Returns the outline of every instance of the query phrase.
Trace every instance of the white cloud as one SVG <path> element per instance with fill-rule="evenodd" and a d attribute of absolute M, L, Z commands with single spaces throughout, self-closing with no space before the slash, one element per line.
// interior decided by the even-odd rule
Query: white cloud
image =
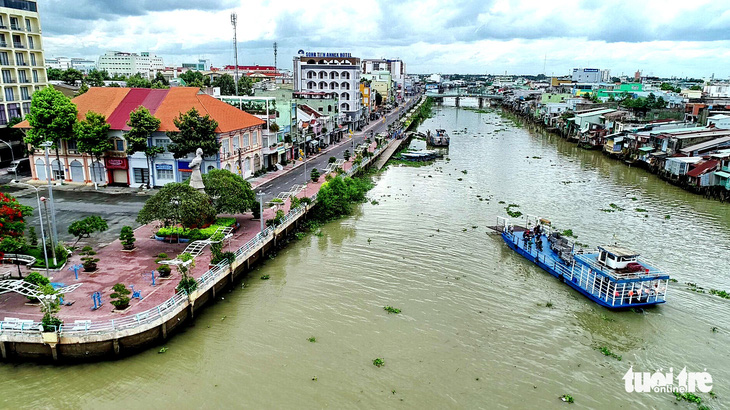
<path fill-rule="evenodd" d="M 233 62 L 231 11 L 238 12 L 239 59 L 241 63 L 273 64 L 272 42 L 279 42 L 279 67 L 289 67 L 291 57 L 298 49 L 348 51 L 361 57 L 399 57 L 405 59 L 409 72 L 541 73 L 544 61 L 547 73 L 565 73 L 574 66 L 592 66 L 611 69 L 613 73 L 631 73 L 638 68 L 659 75 L 707 76 L 713 73 L 720 77 L 730 77 L 728 48 L 730 25 L 730 11 L 727 6 L 708 0 L 687 1 L 581 0 L 526 1 L 504 0 L 409 0 L 405 1 L 367 0 L 352 2 L 332 0 L 240 2 L 238 7 L 230 7 L 232 1 L 196 8 L 192 1 L 175 3 L 181 9 L 156 7 L 159 11 L 130 6 L 128 10 L 119 6 L 87 8 L 82 17 L 57 6 L 59 0 L 51 0 L 48 11 L 41 10 L 47 56 L 81 56 L 93 58 L 107 50 L 150 51 L 161 54 L 169 64 L 209 57 L 216 66 Z"/>

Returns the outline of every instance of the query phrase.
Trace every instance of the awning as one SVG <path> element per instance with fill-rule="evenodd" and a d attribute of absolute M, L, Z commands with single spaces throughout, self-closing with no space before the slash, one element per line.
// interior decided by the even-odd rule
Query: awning
<path fill-rule="evenodd" d="M 722 171 L 716 171 L 714 174 L 723 178 L 730 178 L 730 173 Z"/>
<path fill-rule="evenodd" d="M 646 152 L 650 152 L 654 150 L 654 148 L 650 146 L 647 146 L 639 148 L 640 151 Z"/>

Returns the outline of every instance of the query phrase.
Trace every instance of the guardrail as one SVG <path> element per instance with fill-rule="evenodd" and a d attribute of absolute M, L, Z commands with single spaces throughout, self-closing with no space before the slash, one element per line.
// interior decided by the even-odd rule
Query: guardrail
<path fill-rule="evenodd" d="M 139 313 L 107 321 L 78 320 L 73 323 L 63 324 L 59 327 L 58 332 L 61 337 L 78 337 L 88 335 L 111 335 L 123 331 L 137 330 L 142 331 L 158 326 L 183 311 L 189 304 L 188 294 L 183 290 L 161 304 Z M 244 260 L 252 255 L 261 248 L 275 231 L 287 227 L 306 211 L 304 205 L 289 211 L 277 226 L 267 228 L 245 243 L 234 252 L 237 261 Z M 198 280 L 198 292 L 204 292 L 210 289 L 219 281 L 221 277 L 228 274 L 230 263 L 224 260 L 208 270 Z M 32 321 L 9 321 L 0 323 L 0 335 L 15 334 L 31 334 L 40 335 L 41 323 Z M 377 147 L 373 155 L 363 159 L 360 165 L 356 164 L 344 173 L 348 176 L 352 176 L 360 169 L 372 162 L 383 149 Z M 312 203 L 316 202 L 317 193 L 311 197 Z"/>

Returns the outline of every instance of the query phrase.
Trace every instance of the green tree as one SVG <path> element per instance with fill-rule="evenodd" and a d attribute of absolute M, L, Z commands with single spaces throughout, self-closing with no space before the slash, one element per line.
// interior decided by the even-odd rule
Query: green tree
<path fill-rule="evenodd" d="M 223 74 L 217 78 L 212 82 L 212 87 L 220 87 L 220 91 L 221 95 L 235 95 L 236 90 L 235 89 L 235 83 L 234 79 L 231 75 L 227 74 Z"/>
<path fill-rule="evenodd" d="M 169 82 L 161 72 L 157 72 L 155 76 L 154 82 L 158 82 L 162 84 L 164 86 L 169 86 Z"/>
<path fill-rule="evenodd" d="M 702 90 L 702 87 L 699 85 L 691 85 L 689 89 L 694 91 L 698 91 Z"/>
<path fill-rule="evenodd" d="M 105 86 L 105 80 L 110 80 L 109 73 L 105 70 L 100 71 L 96 69 L 92 69 L 88 74 L 85 79 L 86 83 L 93 87 L 101 87 Z"/>
<path fill-rule="evenodd" d="M 352 207 L 352 203 L 364 201 L 367 190 L 372 187 L 373 184 L 364 179 L 336 176 L 322 186 L 317 194 L 317 202 L 314 213 L 316 218 L 324 221 L 350 214 Z"/>
<path fill-rule="evenodd" d="M 136 240 L 133 229 L 129 226 L 123 226 L 121 229 L 119 239 L 123 246 L 123 249 L 128 250 L 134 249 L 134 243 Z"/>
<path fill-rule="evenodd" d="M 244 75 L 238 81 L 238 95 L 243 96 L 253 96 L 253 82 L 251 78 Z"/>
<path fill-rule="evenodd" d="M 382 105 L 383 99 L 382 95 L 376 90 L 375 93 L 375 100 L 376 106 L 378 106 Z"/>
<path fill-rule="evenodd" d="M 664 97 L 659 97 L 656 101 L 654 105 L 654 108 L 658 109 L 662 109 L 667 107 L 667 102 L 662 98 Z"/>
<path fill-rule="evenodd" d="M 214 208 L 218 214 L 237 214 L 244 213 L 254 208 L 258 207 L 255 194 L 251 187 L 250 183 L 238 175 L 226 170 L 213 169 L 202 176 L 205 187 L 205 193 L 212 199 Z"/>
<path fill-rule="evenodd" d="M 112 300 L 109 302 L 118 310 L 123 310 L 128 307 L 131 300 L 129 296 L 131 292 L 125 285 L 121 283 L 117 283 L 112 287 L 113 293 L 109 295 Z"/>
<path fill-rule="evenodd" d="M 180 75 L 180 78 L 184 81 L 187 86 L 192 87 L 198 86 L 201 87 L 206 86 L 210 86 L 210 78 L 204 75 L 199 71 L 190 70 Z M 205 83 L 207 79 L 207 84 Z"/>
<path fill-rule="evenodd" d="M 75 221 L 68 227 L 68 233 L 77 238 L 75 244 L 84 237 L 90 237 L 91 234 L 95 232 L 102 232 L 108 229 L 107 221 L 100 217 L 95 215 L 93 215 L 83 219 Z"/>
<path fill-rule="evenodd" d="M 90 111 L 86 113 L 86 118 L 77 124 L 77 150 L 92 156 L 96 159 L 96 162 L 100 162 L 101 157 L 105 152 L 114 148 L 113 144 L 109 138 L 108 133 L 110 126 L 103 115 Z M 97 167 L 92 167 L 94 173 Z M 94 175 L 94 181 L 97 181 L 96 175 Z"/>
<path fill-rule="evenodd" d="M 191 187 L 186 183 L 169 183 L 164 186 L 153 196 L 147 200 L 137 217 L 138 222 L 144 224 L 154 221 L 160 221 L 167 225 L 178 222 L 185 228 L 204 226 L 215 218 L 216 212 L 208 196 Z"/>
<path fill-rule="evenodd" d="M 118 88 L 122 87 L 117 83 L 113 82 L 109 84 L 108 87 Z"/>
<path fill-rule="evenodd" d="M 69 68 L 63 72 L 61 76 L 61 80 L 65 83 L 69 85 L 75 85 L 79 81 L 83 80 L 83 75 L 80 71 L 73 68 Z"/>
<path fill-rule="evenodd" d="M 161 121 L 157 118 L 153 116 L 147 108 L 143 106 L 139 106 L 138 108 L 130 112 L 130 118 L 127 124 L 131 129 L 125 135 L 127 142 L 127 153 L 131 155 L 139 151 L 144 152 L 146 157 L 148 170 L 150 169 L 152 160 L 158 154 L 164 152 L 163 147 L 151 146 L 149 140 L 154 132 L 159 128 Z M 148 179 L 148 188 L 150 187 L 150 183 Z"/>
<path fill-rule="evenodd" d="M 47 74 L 48 80 L 55 81 L 60 81 L 62 80 L 63 70 L 53 68 L 49 68 L 48 70 L 47 68 Z"/>
<path fill-rule="evenodd" d="M 76 96 L 82 95 L 88 91 L 90 87 L 85 83 L 82 83 L 82 84 L 79 89 L 76 93 Z"/>
<path fill-rule="evenodd" d="M 126 79 L 127 87 L 134 88 L 151 88 L 152 84 L 149 79 L 142 77 L 141 73 L 137 73 Z"/>
<path fill-rule="evenodd" d="M 33 93 L 30 111 L 26 117 L 31 129 L 27 131 L 24 142 L 36 148 L 46 141 L 53 142 L 58 163 L 60 164 L 60 158 L 58 147 L 61 141 L 73 138 L 78 112 L 76 105 L 62 93 L 50 86 Z"/>
<path fill-rule="evenodd" d="M 172 120 L 179 131 L 168 131 L 167 135 L 172 142 L 168 147 L 168 151 L 173 153 L 174 157 L 178 159 L 195 152 L 197 148 L 201 148 L 205 156 L 215 155 L 219 152 L 221 145 L 218 141 L 216 130 L 219 124 L 208 115 L 202 116 L 195 108 L 191 108 L 188 112 Z"/>

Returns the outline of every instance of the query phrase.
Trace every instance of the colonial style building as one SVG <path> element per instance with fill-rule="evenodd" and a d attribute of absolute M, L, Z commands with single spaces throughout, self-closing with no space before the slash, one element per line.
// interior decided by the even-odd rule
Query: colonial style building
<path fill-rule="evenodd" d="M 0 102 L 0 127 L 5 127 L 9 119 L 16 117 L 24 117 L 30 111 L 31 97 L 33 92 L 45 87 L 47 81 L 41 34 L 41 26 L 36 1 L 29 1 L 18 0 L 0 2 L 0 69 L 2 76 Z"/>
<path fill-rule="evenodd" d="M 294 91 L 300 98 L 310 95 L 314 98 L 321 98 L 328 95 L 332 95 L 338 99 L 339 112 L 343 115 L 343 123 L 353 130 L 362 126 L 366 118 L 366 114 L 363 109 L 359 86 L 361 74 L 360 59 L 352 57 L 350 53 L 329 53 L 302 52 L 294 58 Z"/>
<path fill-rule="evenodd" d="M 219 154 L 205 158 L 201 168 L 204 173 L 212 169 L 226 169 L 247 178 L 262 167 L 262 129 L 264 121 L 208 95 L 200 93 L 198 88 L 179 87 L 168 89 L 93 88 L 72 100 L 78 107 L 78 119 L 82 121 L 90 110 L 104 115 L 110 125 L 109 135 L 114 147 L 111 151 L 107 151 L 100 161 L 78 151 L 74 141 L 63 142 L 60 152 L 60 165 L 54 151 L 50 157 L 53 181 L 62 179 L 67 183 L 89 184 L 94 183 L 138 187 L 145 185 L 160 186 L 170 182 L 181 182 L 188 178 L 191 171 L 188 165 L 195 155 L 191 154 L 186 158 L 176 159 L 167 150 L 148 161 L 143 152 L 137 152 L 132 155 L 126 154 L 127 144 L 124 134 L 130 129 L 127 124 L 130 112 L 143 105 L 162 123 L 148 142 L 149 146 L 167 147 L 171 142 L 165 132 L 178 130 L 174 124 L 173 119 L 195 107 L 202 116 L 208 115 L 219 124 L 216 131 L 221 147 Z M 30 157 L 33 179 L 46 180 L 46 164 L 43 150 L 34 150 Z M 19 123 L 17 128 L 29 128 L 28 122 Z"/>

